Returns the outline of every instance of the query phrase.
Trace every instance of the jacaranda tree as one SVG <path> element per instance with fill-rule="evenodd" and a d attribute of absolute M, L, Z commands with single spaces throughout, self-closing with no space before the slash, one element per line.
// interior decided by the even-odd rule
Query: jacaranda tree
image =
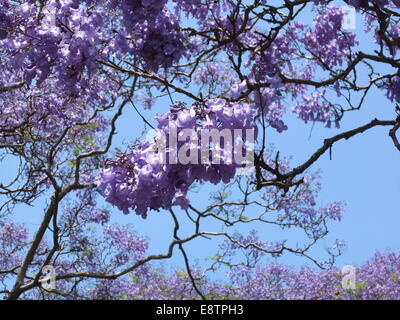
<path fill-rule="evenodd" d="M 340 273 L 333 265 L 344 243 L 334 242 L 325 257 L 316 257 L 310 252 L 328 233 L 329 221 L 341 219 L 344 207 L 340 201 L 320 205 L 317 201 L 319 189 L 318 160 L 337 143 L 378 127 L 385 127 L 394 147 L 400 150 L 397 132 L 400 127 L 400 0 L 347 0 L 335 2 L 320 0 L 172 0 L 2 0 L 0 4 L 0 154 L 2 165 L 0 180 L 0 295 L 7 299 L 29 298 L 50 299 L 211 299 L 215 298 L 256 299 L 400 299 L 400 257 L 394 253 L 380 253 L 360 268 L 356 289 L 352 291 L 342 287 Z M 273 146 L 268 132 L 290 130 L 284 115 L 292 113 L 301 121 L 339 129 L 342 119 L 350 112 L 361 112 L 371 91 L 382 91 L 393 116 L 388 119 L 375 119 L 321 141 L 321 146 L 303 162 L 281 153 L 278 145 Z M 170 217 L 172 228 L 167 250 L 158 254 L 148 254 L 149 241 L 129 226 L 112 221 L 121 211 L 134 221 L 159 213 Z M 343 26 L 347 8 L 352 7 L 364 18 L 366 32 L 374 41 L 361 49 L 356 34 Z M 133 109 L 136 117 L 130 119 L 131 126 L 153 131 L 150 139 L 131 134 L 129 145 L 117 143 L 115 137 L 121 129 L 119 121 L 127 109 Z M 262 264 L 262 257 L 276 257 L 286 253 L 302 256 L 324 270 L 308 268 L 296 272 L 280 264 Z M 217 248 L 206 264 L 195 263 L 196 253 L 186 249 L 192 242 L 200 240 Z M 172 273 L 155 263 L 181 254 L 183 265 Z M 14 216 L 20 207 L 36 219 L 38 225 L 28 226 Z M 56 287 L 50 288 L 43 280 L 48 266 L 54 267 Z M 210 280 L 207 275 L 223 268 L 229 272 L 224 282 Z M 205 194 L 200 205 L 190 200 L 194 190 L 210 190 L 212 195 Z M 266 227 L 280 230 L 281 239 L 271 239 Z M 290 231 L 301 235 L 294 244 L 287 240 Z M 147 117 L 149 110 L 158 111 L 154 120 Z M 218 133 L 217 138 L 204 136 L 205 132 Z M 312 23 L 303 22 L 304 16 L 311 17 Z M 164 227 L 154 226 L 155 233 Z"/>

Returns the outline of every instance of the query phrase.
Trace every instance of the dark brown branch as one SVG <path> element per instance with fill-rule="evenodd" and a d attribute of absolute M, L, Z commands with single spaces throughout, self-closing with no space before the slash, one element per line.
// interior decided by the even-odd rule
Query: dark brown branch
<path fill-rule="evenodd" d="M 25 81 L 20 81 L 20 82 L 6 86 L 2 87 L 0 87 L 0 93 L 3 93 L 11 91 L 17 89 L 21 88 L 25 83 Z"/>

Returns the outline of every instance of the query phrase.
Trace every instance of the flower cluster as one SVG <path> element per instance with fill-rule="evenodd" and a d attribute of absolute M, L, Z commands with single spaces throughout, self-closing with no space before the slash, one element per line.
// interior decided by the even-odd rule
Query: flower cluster
<path fill-rule="evenodd" d="M 342 27 L 345 14 L 345 9 L 342 7 L 328 6 L 328 8 L 320 13 L 314 18 L 312 30 L 308 31 L 301 40 L 312 55 L 318 58 L 323 68 L 325 65 L 331 67 L 341 65 L 344 63 L 345 59 L 351 57 L 351 48 L 357 44 L 354 33 L 344 31 Z"/>
<path fill-rule="evenodd" d="M 393 102 L 395 102 L 400 103 L 400 78 L 399 76 L 394 78 L 389 82 L 388 91 L 388 93 L 387 94 L 389 99 Z"/>
<path fill-rule="evenodd" d="M 231 130 L 240 129 L 241 131 L 247 129 L 256 130 L 254 119 L 256 112 L 255 106 L 245 103 L 239 103 L 231 104 L 221 99 L 208 100 L 206 106 L 195 105 L 188 109 L 183 103 L 172 106 L 169 112 L 157 118 L 158 128 L 154 141 L 145 141 L 133 146 L 128 154 L 119 154 L 116 159 L 109 162 L 109 166 L 101 172 L 98 181 L 99 190 L 105 196 L 107 201 L 116 206 L 126 214 L 131 207 L 138 215 L 146 216 L 148 209 L 158 210 L 162 208 L 168 208 L 174 205 L 179 205 L 184 208 L 188 205 L 187 193 L 191 185 L 196 182 L 227 183 L 234 177 L 236 170 L 241 164 L 228 159 L 227 153 L 233 152 L 234 143 L 240 143 L 243 149 L 247 148 L 245 141 L 235 141 L 230 148 L 221 149 L 221 145 L 211 145 L 206 155 L 206 161 L 200 161 L 204 156 L 201 149 L 203 129 Z M 189 143 L 189 147 L 185 150 L 185 154 L 190 153 L 187 163 L 177 162 L 177 151 L 181 152 L 183 146 Z M 169 143 L 174 131 L 179 138 L 176 145 Z M 164 139 L 166 150 L 165 154 L 156 149 Z M 185 130 L 191 130 L 187 136 Z M 208 145 L 210 141 L 202 141 Z M 224 140 L 223 144 L 229 142 Z"/>
<path fill-rule="evenodd" d="M 178 21 L 174 14 L 166 9 L 166 1 L 101 1 L 94 6 L 87 1 L 67 0 L 63 1 L 51 0 L 40 6 L 29 5 L 27 2 L 20 6 L 12 6 L 7 2 L 1 7 L 0 16 L 0 39 L 2 48 L 10 64 L 15 69 L 20 69 L 24 71 L 24 79 L 29 83 L 40 84 L 52 76 L 56 77 L 58 87 L 77 95 L 83 90 L 90 88 L 95 82 L 92 76 L 101 71 L 98 64 L 99 60 L 107 61 L 110 56 L 124 56 L 128 54 L 143 59 L 147 69 L 155 72 L 160 67 L 168 68 L 182 57 L 187 51 L 183 43 L 186 39 L 179 26 Z M 18 28 L 11 28 L 14 20 L 19 21 Z M 113 12 L 105 16 L 104 12 Z"/>
<path fill-rule="evenodd" d="M 0 8 L 0 40 L 7 38 L 10 29 L 13 29 L 13 20 L 11 16 L 10 15 L 10 5 L 8 1 L 9 0 L 5 0 Z"/>
<path fill-rule="evenodd" d="M 329 128 L 331 126 L 332 118 L 334 119 L 334 115 L 332 115 L 331 108 L 329 102 L 321 100 L 325 93 L 321 92 L 314 92 L 311 96 L 303 95 L 303 102 L 297 104 L 292 110 L 297 114 L 299 118 L 303 120 L 307 123 L 309 121 L 317 121 L 326 123 Z M 336 122 L 336 123 L 338 127 L 338 122 Z"/>
<path fill-rule="evenodd" d="M 187 51 L 183 43 L 186 39 L 185 35 L 181 32 L 177 17 L 166 8 L 166 0 L 142 1 L 134 1 L 130 0 L 120 1 L 109 0 L 109 7 L 111 10 L 118 8 L 122 14 L 122 25 L 126 28 L 117 35 L 115 42 L 116 49 L 121 51 L 121 54 L 129 53 L 139 56 L 143 58 L 147 68 L 152 71 L 157 71 L 160 66 L 166 68 L 170 67 L 173 63 L 178 61 Z"/>
<path fill-rule="evenodd" d="M 22 257 L 18 251 L 26 245 L 28 238 L 28 230 L 21 225 L 5 220 L 0 220 L 0 270 L 7 270 L 12 269 L 16 267 L 21 263 Z M 0 279 L 2 279 L 2 275 L 0 273 Z"/>

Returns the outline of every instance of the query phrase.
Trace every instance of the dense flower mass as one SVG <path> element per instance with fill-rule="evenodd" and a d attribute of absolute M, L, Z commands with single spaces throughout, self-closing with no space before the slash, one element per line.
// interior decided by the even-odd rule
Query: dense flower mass
<path fill-rule="evenodd" d="M 339 268 L 334 268 L 322 270 L 306 267 L 297 270 L 281 264 L 260 265 L 252 269 L 238 267 L 227 273 L 224 281 L 215 281 L 203 276 L 198 285 L 200 290 L 210 299 L 277 300 L 400 300 L 399 282 L 400 266 L 400 258 L 398 254 L 393 252 L 377 252 L 370 260 L 355 269 L 356 281 L 354 288 L 344 288 L 342 283 L 343 273 Z M 99 280 L 94 283 L 75 288 L 70 299 L 78 299 L 82 298 L 91 299 L 129 300 L 134 299 L 157 300 L 165 300 L 200 299 L 198 293 L 192 288 L 190 279 L 186 271 L 178 269 L 168 273 L 159 267 L 149 265 L 140 268 L 131 273 L 129 277 L 116 280 Z M 38 292 L 34 292 L 26 298 L 36 298 L 40 297 Z M 64 282 L 59 286 L 64 289 L 69 289 L 69 284 Z M 193 270 L 195 276 L 202 276 L 199 270 Z M 47 296 L 46 299 L 55 299 L 55 296 Z"/>
<path fill-rule="evenodd" d="M 57 75 L 57 85 L 77 95 L 80 90 L 85 90 L 93 85 L 92 77 L 99 71 L 97 60 L 106 60 L 114 55 L 123 56 L 127 54 L 131 54 L 144 60 L 146 68 L 155 71 L 160 67 L 169 67 L 180 59 L 186 52 L 184 44 L 185 36 L 180 30 L 177 18 L 165 7 L 166 1 L 143 2 L 135 1 L 100 1 L 98 5 L 92 6 L 89 2 L 72 0 L 64 1 L 52 0 L 41 6 L 25 4 L 18 6 L 7 0 L 2 6 L 0 14 L 0 40 L 5 54 L 14 68 L 22 68 L 27 82 L 35 81 L 39 84 L 52 75 Z M 18 21 L 19 29 L 12 27 L 12 21 Z M 111 12 L 110 16 L 105 16 L 104 12 Z"/>
<path fill-rule="evenodd" d="M 146 38 L 138 45 L 137 51 L 139 56 L 143 57 L 146 64 L 149 69 L 155 71 L 161 66 L 165 68 L 171 67 L 173 63 L 178 61 L 186 53 L 186 49 L 183 43 L 186 40 L 184 36 L 179 30 L 179 26 L 177 21 L 173 14 L 167 11 L 163 11 L 156 19 L 155 22 L 147 22 L 147 26 L 141 24 L 140 28 L 144 28 L 139 31 L 140 34 L 146 34 Z"/>
<path fill-rule="evenodd" d="M 342 65 L 345 58 L 350 56 L 351 52 L 351 48 L 355 46 L 356 42 L 354 33 L 343 32 L 343 20 L 346 12 L 344 8 L 342 7 L 329 6 L 328 8 L 316 16 L 313 22 L 313 27 L 301 40 L 305 45 L 308 51 L 313 55 L 319 57 L 320 63 L 324 66 L 330 66 Z"/>
<path fill-rule="evenodd" d="M 364 264 L 356 268 L 356 281 L 355 288 L 351 289 L 343 288 L 342 284 L 343 274 L 339 268 L 333 268 L 321 271 L 311 268 L 303 268 L 297 271 L 287 266 L 279 264 L 261 265 L 254 269 L 250 269 L 238 267 L 227 274 L 228 281 L 220 282 L 204 279 L 200 285 L 201 290 L 212 299 L 276 300 L 400 300 L 399 278 L 400 270 L 400 258 L 398 254 L 393 252 L 377 252 L 371 259 Z M 199 298 L 196 292 L 188 285 L 190 281 L 186 273 L 177 271 L 166 278 L 162 275 L 157 275 L 157 270 L 151 269 L 140 273 L 146 280 L 146 287 L 137 277 L 132 281 L 107 282 L 102 285 L 102 295 L 97 289 L 94 293 L 94 298 L 106 298 L 110 299 L 123 296 L 127 299 L 135 298 L 150 299 L 180 299 L 184 297 L 189 300 Z"/>
<path fill-rule="evenodd" d="M 147 68 L 153 71 L 157 71 L 160 66 L 166 68 L 171 67 L 173 63 L 178 61 L 187 51 L 183 43 L 186 39 L 180 28 L 178 21 L 174 14 L 167 9 L 165 0 L 159 1 L 109 1 L 109 8 L 120 8 L 123 17 L 122 22 L 126 29 L 119 34 L 115 43 L 117 49 L 121 55 L 128 53 L 136 54 L 144 59 Z"/>
<path fill-rule="evenodd" d="M 254 105 L 243 103 L 231 104 L 221 99 L 207 101 L 206 106 L 194 105 L 189 109 L 182 103 L 172 106 L 169 112 L 157 118 L 158 128 L 154 141 L 146 141 L 132 147 L 130 153 L 118 155 L 116 159 L 109 162 L 109 166 L 101 172 L 98 184 L 99 188 L 108 201 L 116 206 L 126 214 L 131 207 L 138 214 L 145 217 L 148 209 L 158 210 L 162 208 L 166 209 L 176 204 L 186 209 L 188 202 L 186 195 L 191 185 L 195 182 L 227 183 L 234 177 L 236 170 L 243 164 L 234 161 L 234 147 L 240 142 L 240 151 L 247 152 L 245 129 L 256 131 L 254 119 L 257 112 Z M 211 141 L 205 141 L 206 137 L 201 135 L 205 129 L 210 130 L 215 129 L 220 132 L 227 128 L 231 134 L 235 129 L 240 131 L 240 141 L 224 140 L 221 144 L 222 148 L 216 152 L 215 148 L 208 148 L 206 162 L 203 157 L 201 145 L 208 145 Z M 165 153 L 158 149 L 163 140 L 165 145 Z M 171 144 L 173 134 L 177 140 L 177 144 Z M 181 156 L 182 149 L 185 154 L 189 153 L 188 158 Z M 227 143 L 231 143 L 231 147 L 225 148 Z M 183 163 L 182 158 L 188 160 Z M 230 152 L 231 158 L 227 158 Z"/>
<path fill-rule="evenodd" d="M 13 22 L 11 16 L 10 18 L 10 13 L 9 8 L 10 10 L 9 4 L 6 0 L 5 2 L 0 9 L 0 40 L 7 38 L 8 34 L 8 30 L 12 29 L 13 25 Z"/>

